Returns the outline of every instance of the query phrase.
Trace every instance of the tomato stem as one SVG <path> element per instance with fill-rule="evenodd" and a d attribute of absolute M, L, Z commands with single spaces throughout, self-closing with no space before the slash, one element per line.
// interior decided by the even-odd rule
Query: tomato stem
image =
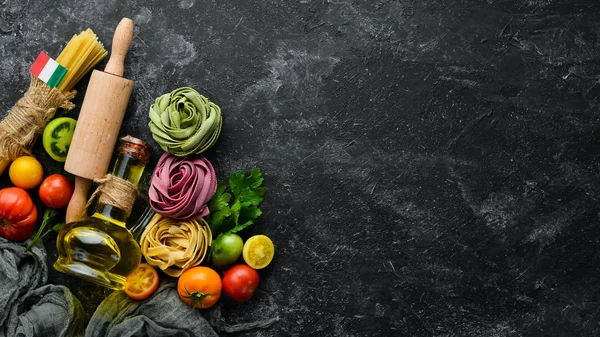
<path fill-rule="evenodd" d="M 191 298 L 192 300 L 190 304 L 194 308 L 196 304 L 199 304 L 201 308 L 202 307 L 204 306 L 203 300 L 208 297 L 213 296 L 210 294 L 205 294 L 199 291 L 190 292 L 184 284 L 184 288 L 189 295 L 189 296 L 184 295 L 180 294 L 183 298 Z"/>

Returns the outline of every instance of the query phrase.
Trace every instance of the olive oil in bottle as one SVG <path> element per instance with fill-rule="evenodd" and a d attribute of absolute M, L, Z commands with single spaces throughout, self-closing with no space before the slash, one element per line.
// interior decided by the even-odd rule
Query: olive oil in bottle
<path fill-rule="evenodd" d="M 122 138 L 112 175 L 109 179 L 116 179 L 117 183 L 107 183 L 105 189 L 99 192 L 97 207 L 92 216 L 67 224 L 60 232 L 57 238 L 58 258 L 54 265 L 55 270 L 79 277 L 102 286 L 114 289 L 122 289 L 127 276 L 136 269 L 141 260 L 141 253 L 139 245 L 125 224 L 132 205 L 134 201 L 138 184 L 150 155 L 150 146 L 145 142 L 130 136 Z M 129 188 L 123 188 L 124 184 Z"/>

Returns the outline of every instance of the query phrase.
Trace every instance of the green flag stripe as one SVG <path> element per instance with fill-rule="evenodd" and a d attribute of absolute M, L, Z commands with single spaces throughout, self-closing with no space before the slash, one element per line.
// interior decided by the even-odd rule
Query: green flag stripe
<path fill-rule="evenodd" d="M 51 76 L 47 83 L 49 87 L 56 88 L 61 81 L 64 76 L 67 72 L 67 69 L 59 64 L 58 66 Z"/>

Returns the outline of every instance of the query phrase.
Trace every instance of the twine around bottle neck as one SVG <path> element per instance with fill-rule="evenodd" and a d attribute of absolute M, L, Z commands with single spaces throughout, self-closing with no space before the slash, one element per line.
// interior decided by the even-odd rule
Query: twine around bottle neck
<path fill-rule="evenodd" d="M 86 204 L 85 209 L 87 210 L 97 197 L 98 205 L 109 205 L 119 209 L 123 212 L 126 218 L 130 215 L 137 193 L 137 189 L 134 184 L 124 179 L 118 177 L 111 174 L 107 174 L 104 177 L 93 180 L 98 186 Z"/>

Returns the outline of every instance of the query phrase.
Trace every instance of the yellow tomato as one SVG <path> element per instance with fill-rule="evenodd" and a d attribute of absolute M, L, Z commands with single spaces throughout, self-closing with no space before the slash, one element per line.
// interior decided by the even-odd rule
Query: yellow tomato
<path fill-rule="evenodd" d="M 274 256 L 274 247 L 273 243 L 270 238 L 264 235 L 256 235 L 251 237 L 244 243 L 243 250 L 242 254 L 245 262 L 251 267 L 255 269 L 260 269 L 264 268 L 269 265 L 272 260 Z"/>
<path fill-rule="evenodd" d="M 14 160 L 10 166 L 9 171 L 9 177 L 12 183 L 16 186 L 25 189 L 31 189 L 39 185 L 42 181 L 44 172 L 42 166 L 39 161 L 32 156 L 21 156 Z"/>

